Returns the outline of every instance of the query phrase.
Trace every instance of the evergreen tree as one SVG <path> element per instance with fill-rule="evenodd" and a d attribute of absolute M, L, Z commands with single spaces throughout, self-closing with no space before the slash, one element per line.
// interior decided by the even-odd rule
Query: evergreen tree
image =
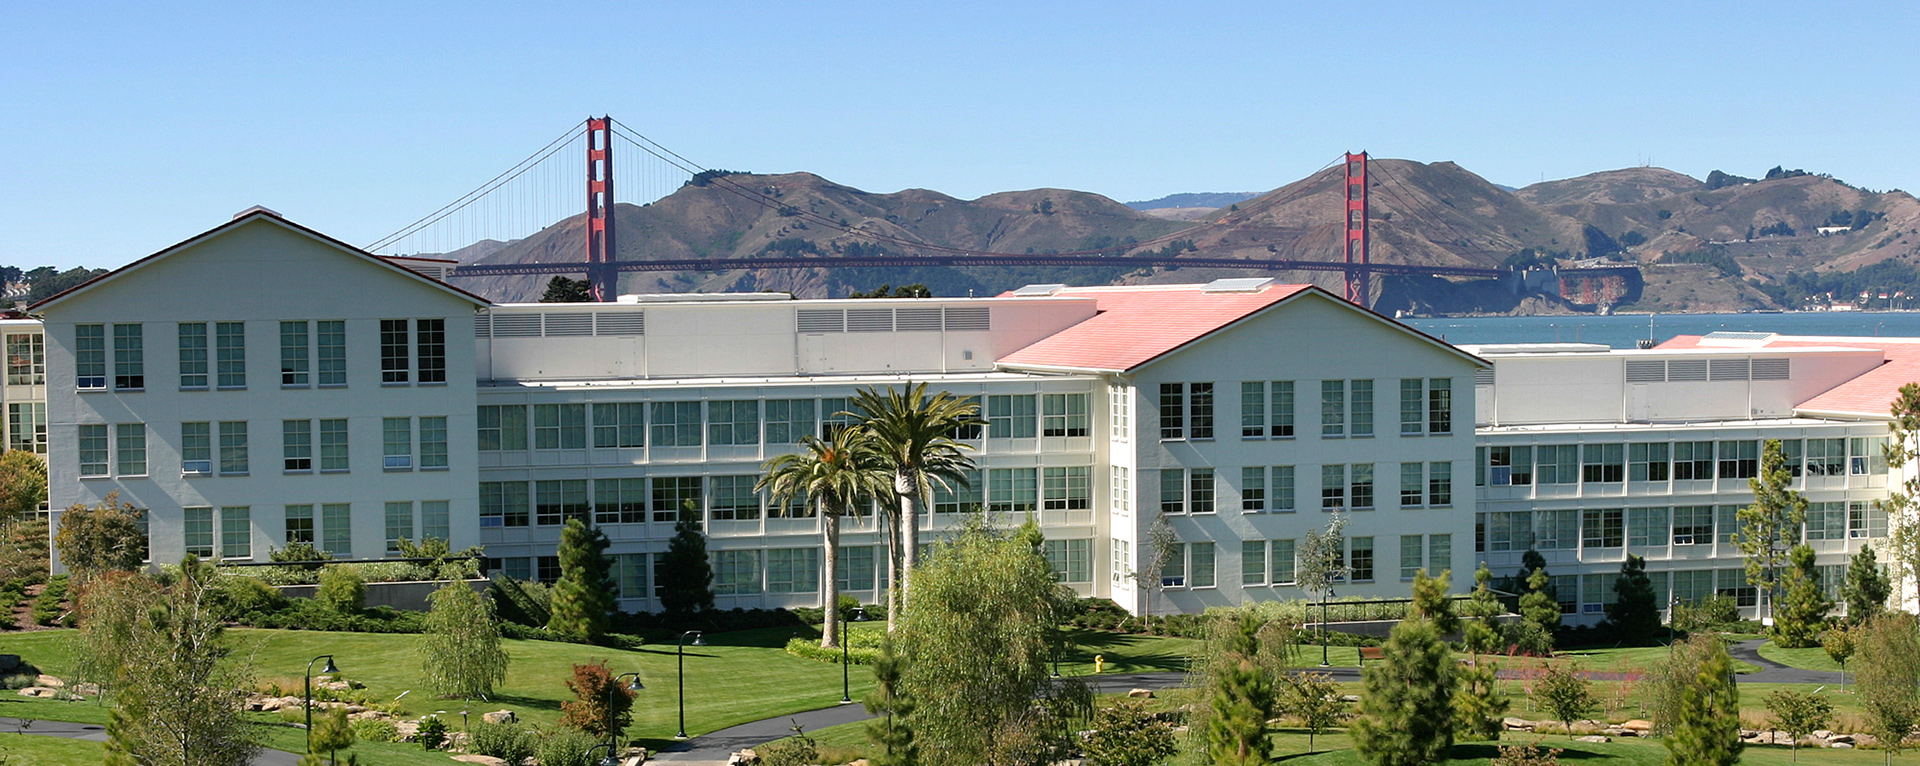
<path fill-rule="evenodd" d="M 1476 657 L 1473 664 L 1460 669 L 1458 673 L 1458 688 L 1454 694 L 1455 730 L 1459 738 L 1478 741 L 1497 741 L 1503 728 L 1502 721 L 1510 707 L 1510 701 L 1497 685 L 1497 664 L 1490 659 Z"/>
<path fill-rule="evenodd" d="M 1871 544 L 1863 544 L 1860 550 L 1850 558 L 1842 591 L 1847 610 L 1846 620 L 1852 624 L 1861 624 L 1883 611 L 1886 603 L 1891 594 L 1891 586 L 1886 571 L 1879 563 Z"/>
<path fill-rule="evenodd" d="M 1451 699 L 1455 688 L 1454 663 L 1449 650 L 1431 621 L 1417 617 L 1402 621 L 1392 629 L 1381 660 L 1368 665 L 1363 671 L 1361 715 L 1350 729 L 1358 753 L 1381 766 L 1415 766 L 1440 762 L 1452 744 L 1455 722 Z"/>
<path fill-rule="evenodd" d="M 1206 760 L 1215 766 L 1263 766 L 1271 761 L 1271 748 L 1266 729 L 1266 721 L 1273 716 L 1275 704 L 1272 676 L 1261 660 L 1260 644 L 1257 634 L 1261 624 L 1251 615 L 1223 619 L 1217 627 L 1203 693 L 1207 704 L 1204 734 Z"/>
<path fill-rule="evenodd" d="M 1551 653 L 1554 643 L 1554 630 L 1560 625 L 1561 613 L 1550 577 L 1543 567 L 1534 569 L 1526 581 L 1526 590 L 1520 600 L 1521 628 L 1518 642 L 1522 649 L 1539 654 Z"/>
<path fill-rule="evenodd" d="M 550 280 L 539 302 L 546 303 L 562 303 L 587 302 L 591 300 L 590 281 L 586 279 L 575 280 L 563 275 L 557 275 Z"/>
<path fill-rule="evenodd" d="M 1464 608 L 1473 619 L 1467 622 L 1463 629 L 1462 642 L 1465 649 L 1476 656 L 1480 654 L 1499 653 L 1507 643 L 1505 626 L 1496 618 L 1507 610 L 1491 589 L 1492 573 L 1483 560 L 1475 572 L 1475 588 Z"/>
<path fill-rule="evenodd" d="M 1743 743 L 1740 738 L 1739 693 L 1733 678 L 1730 658 L 1721 642 L 1713 640 L 1708 643 L 1706 653 L 1692 684 L 1681 694 L 1675 727 L 1662 741 L 1668 751 L 1667 766 L 1729 766 L 1738 762 Z"/>
<path fill-rule="evenodd" d="M 1792 476 L 1786 465 L 1783 449 L 1778 439 L 1765 441 L 1759 474 L 1747 481 L 1756 500 L 1738 511 L 1739 530 L 1734 540 L 1744 557 L 1744 572 L 1747 583 L 1757 589 L 1765 605 L 1762 614 L 1770 617 L 1776 609 L 1774 604 L 1780 589 L 1780 572 L 1785 564 L 1789 545 L 1796 540 L 1804 520 L 1808 502 L 1804 495 L 1791 489 Z"/>
<path fill-rule="evenodd" d="M 1443 636 L 1451 635 L 1460 629 L 1460 621 L 1454 610 L 1453 602 L 1448 593 L 1448 584 L 1451 578 L 1451 570 L 1443 571 L 1438 578 L 1429 577 L 1424 569 L 1417 571 L 1411 588 L 1412 600 L 1412 615 L 1431 621 L 1438 632 Z"/>
<path fill-rule="evenodd" d="M 579 518 L 569 518 L 562 532 L 558 553 L 561 575 L 552 592 L 549 629 L 561 634 L 595 640 L 606 634 L 614 606 L 613 595 L 617 587 L 611 573 L 611 560 L 604 553 L 611 543 L 600 529 L 590 527 Z"/>
<path fill-rule="evenodd" d="M 492 695 L 496 686 L 504 681 L 510 658 L 502 647 L 492 599 L 484 599 L 466 582 L 455 579 L 431 594 L 431 609 L 426 619 L 426 632 L 420 645 L 423 677 L 436 695 L 448 698 L 485 698 Z"/>
<path fill-rule="evenodd" d="M 661 591 L 660 599 L 663 610 L 670 615 L 683 615 L 712 609 L 714 602 L 711 586 L 713 574 L 706 550 L 706 539 L 702 531 L 698 514 L 689 503 L 687 508 L 683 508 L 667 550 L 662 556 L 658 570 L 658 584 Z"/>
<path fill-rule="evenodd" d="M 117 706 L 109 710 L 109 720 L 106 726 L 106 739 L 104 746 L 103 766 L 143 766 L 142 762 L 135 754 L 135 745 L 129 733 L 131 727 L 130 714 L 125 710 Z"/>
<path fill-rule="evenodd" d="M 354 743 L 356 736 L 350 725 L 347 712 L 345 707 L 334 707 L 321 714 L 316 715 L 311 741 L 311 753 L 316 755 L 322 752 L 327 753 L 329 763 L 339 764 L 338 752 L 350 748 Z"/>
<path fill-rule="evenodd" d="M 865 726 L 867 740 L 882 751 L 870 758 L 873 766 L 912 766 L 918 763 L 918 754 L 911 723 L 915 706 L 902 683 L 906 659 L 896 651 L 891 634 L 886 634 L 872 666 L 876 684 L 865 700 L 866 711 L 876 717 Z"/>
<path fill-rule="evenodd" d="M 1782 582 L 1782 600 L 1775 611 L 1775 623 L 1772 630 L 1772 638 L 1779 645 L 1788 648 L 1808 648 L 1818 645 L 1820 631 L 1833 604 L 1824 593 L 1815 564 L 1815 554 L 1812 547 L 1803 543 L 1793 548 L 1789 556 L 1789 565 Z"/>
<path fill-rule="evenodd" d="M 1654 589 L 1646 573 L 1644 557 L 1628 554 L 1613 587 L 1616 597 L 1614 602 L 1606 605 L 1607 622 L 1621 639 L 1630 642 L 1644 642 L 1656 635 L 1660 626 L 1659 607 Z"/>

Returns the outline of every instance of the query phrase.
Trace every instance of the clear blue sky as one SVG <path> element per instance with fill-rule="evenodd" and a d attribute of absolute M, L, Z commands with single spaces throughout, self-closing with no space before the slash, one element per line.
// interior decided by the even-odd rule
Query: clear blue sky
<path fill-rule="evenodd" d="M 1515 185 L 1649 163 L 1701 177 L 1714 168 L 1751 176 L 1783 163 L 1877 189 L 1919 186 L 1920 12 L 1910 2 L 1212 3 L 459 2 L 95 3 L 4 0 L 0 15 L 0 264 L 119 266 L 260 204 L 356 244 L 373 240 L 444 204 L 519 160 L 588 114 L 609 113 L 705 166 L 764 172 L 806 170 L 873 192 L 923 186 L 965 198 L 1045 185 L 1093 191 L 1124 201 L 1180 192 L 1269 190 L 1319 168 L 1345 149 L 1424 161 L 1452 160 L 1495 182 Z"/>

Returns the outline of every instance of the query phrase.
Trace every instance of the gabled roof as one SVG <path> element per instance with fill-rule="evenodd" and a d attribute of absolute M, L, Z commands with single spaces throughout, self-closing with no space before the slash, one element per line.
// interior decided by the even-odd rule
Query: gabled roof
<path fill-rule="evenodd" d="M 1775 335 L 1748 350 L 1795 348 L 1851 348 L 1883 351 L 1886 361 L 1879 366 L 1796 405 L 1796 411 L 1812 415 L 1843 415 L 1885 419 L 1890 417 L 1891 407 L 1903 385 L 1920 381 L 1920 338 L 1813 336 L 1787 336 Z M 1682 335 L 1660 344 L 1658 348 L 1695 348 L 1701 345 L 1702 336 Z"/>
<path fill-rule="evenodd" d="M 257 206 L 230 221 L 31 305 L 27 311 L 37 312 L 73 296 L 124 276 L 184 249 L 221 235 L 228 231 L 255 221 L 269 222 L 333 247 L 351 256 L 364 259 L 396 274 L 443 291 L 482 307 L 492 305 L 488 299 L 425 276 L 317 231 L 287 220 L 272 211 Z"/>
<path fill-rule="evenodd" d="M 1050 292 L 1057 297 L 1091 297 L 1096 300 L 1096 315 L 997 360 L 1001 367 L 1022 369 L 1130 372 L 1205 337 L 1303 295 L 1314 294 L 1427 341 L 1484 367 L 1488 363 L 1452 346 L 1365 309 L 1351 305 L 1316 285 L 1274 285 L 1251 291 L 1216 292 L 1191 285 L 1066 288 Z"/>

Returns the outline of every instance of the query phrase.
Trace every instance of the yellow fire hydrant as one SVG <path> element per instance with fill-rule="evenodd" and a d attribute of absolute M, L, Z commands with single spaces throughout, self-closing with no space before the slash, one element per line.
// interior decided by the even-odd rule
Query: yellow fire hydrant
<path fill-rule="evenodd" d="M 1104 665 L 1104 659 L 1103 655 L 1096 655 L 1094 659 L 1094 673 L 1098 674 L 1102 673 Z"/>

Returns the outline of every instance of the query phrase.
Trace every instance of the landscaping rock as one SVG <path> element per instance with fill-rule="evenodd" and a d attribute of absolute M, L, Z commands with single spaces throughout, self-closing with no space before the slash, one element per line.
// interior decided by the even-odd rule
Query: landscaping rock
<path fill-rule="evenodd" d="M 1156 697 L 1152 690 L 1141 688 L 1135 688 L 1127 691 L 1127 696 L 1131 698 L 1143 698 L 1150 699 Z"/>
<path fill-rule="evenodd" d="M 1610 737 L 1598 735 L 1588 735 L 1575 738 L 1575 741 L 1593 743 L 1608 743 L 1612 741 Z"/>
<path fill-rule="evenodd" d="M 1636 736 L 1633 731 L 1617 726 L 1613 726 L 1602 729 L 1601 734 L 1613 737 L 1629 737 Z"/>
<path fill-rule="evenodd" d="M 506 766 L 506 762 L 503 759 L 491 756 L 475 754 L 452 755 L 452 760 L 462 762 L 476 764 L 481 764 L 485 766 Z"/>
<path fill-rule="evenodd" d="M 1851 736 L 1853 739 L 1851 743 L 1857 747 L 1873 747 L 1879 744 L 1877 739 L 1874 735 L 1866 733 L 1857 733 Z"/>
<path fill-rule="evenodd" d="M 1505 717 L 1502 721 L 1503 729 L 1511 731 L 1525 731 L 1530 732 L 1535 730 L 1538 725 L 1537 722 L 1514 717 Z"/>
<path fill-rule="evenodd" d="M 517 721 L 517 716 L 512 710 L 501 710 L 485 713 L 481 716 L 484 723 L 499 724 L 512 723 Z"/>
<path fill-rule="evenodd" d="M 56 677 L 44 674 L 40 674 L 36 680 L 36 685 L 45 687 L 56 688 L 64 688 L 66 685 L 64 681 Z"/>
<path fill-rule="evenodd" d="M 1852 743 L 1840 742 L 1830 744 L 1831 749 L 1854 749 L 1856 746 Z"/>
<path fill-rule="evenodd" d="M 734 753 L 729 757 L 728 766 L 757 766 L 760 762 L 760 758 L 753 749 L 744 749 Z"/>
<path fill-rule="evenodd" d="M 1811 732 L 1813 737 L 1824 740 L 1832 738 L 1835 733 L 1829 730 L 1822 729 Z"/>
<path fill-rule="evenodd" d="M 1652 722 L 1644 719 L 1634 719 L 1623 722 L 1619 727 L 1644 734 L 1651 731 L 1653 727 Z"/>
<path fill-rule="evenodd" d="M 18 692 L 19 696 L 30 697 L 50 698 L 55 696 L 59 692 L 55 689 L 43 686 L 30 686 L 20 689 Z"/>
<path fill-rule="evenodd" d="M 1831 732 L 1827 732 L 1825 736 L 1820 738 L 1831 744 L 1852 744 L 1856 741 L 1854 735 L 1842 734 L 1838 734 Z"/>

